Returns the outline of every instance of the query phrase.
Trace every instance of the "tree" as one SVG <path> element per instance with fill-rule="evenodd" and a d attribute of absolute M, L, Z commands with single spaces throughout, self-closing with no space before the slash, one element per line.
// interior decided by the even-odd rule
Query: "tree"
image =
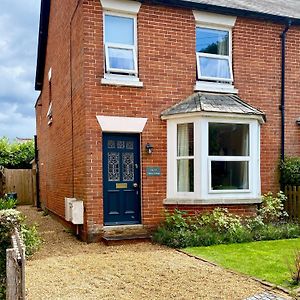
<path fill-rule="evenodd" d="M 34 148 L 34 144 L 33 140 L 28 141 L 24 142 L 19 142 L 15 141 L 11 143 L 6 137 L 2 137 L 4 138 L 0 138 L 0 165 L 9 168 L 31 168 L 30 163 L 34 158 L 35 149 Z"/>

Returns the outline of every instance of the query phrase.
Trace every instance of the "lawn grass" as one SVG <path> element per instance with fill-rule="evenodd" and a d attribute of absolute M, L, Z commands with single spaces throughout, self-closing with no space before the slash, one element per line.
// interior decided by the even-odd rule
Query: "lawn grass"
<path fill-rule="evenodd" d="M 300 238 L 296 239 L 254 242 L 238 244 L 220 245 L 205 247 L 194 247 L 183 249 L 188 253 L 195 255 L 216 263 L 220 266 L 253 276 L 260 279 L 279 285 L 290 288 L 295 286 L 292 281 L 288 265 L 293 266 L 292 262 L 295 254 L 295 251 L 300 250 Z"/>

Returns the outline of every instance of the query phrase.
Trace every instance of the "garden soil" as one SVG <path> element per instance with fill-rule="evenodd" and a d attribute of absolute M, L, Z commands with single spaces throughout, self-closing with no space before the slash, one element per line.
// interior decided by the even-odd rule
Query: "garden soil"
<path fill-rule="evenodd" d="M 18 209 L 25 214 L 29 224 L 36 223 L 43 239 L 43 243 L 40 250 L 27 261 L 26 270 L 26 291 L 28 300 L 65 299 L 75 300 L 96 299 L 140 300 L 145 299 L 210 299 L 226 299 L 230 300 L 243 299 L 266 290 L 266 287 L 251 279 L 227 271 L 221 268 L 186 255 L 175 250 L 147 242 L 114 246 L 106 246 L 102 243 L 88 244 L 79 241 L 73 236 L 59 223 L 50 216 L 44 216 L 42 212 L 37 212 L 36 208 L 29 206 L 22 206 Z"/>

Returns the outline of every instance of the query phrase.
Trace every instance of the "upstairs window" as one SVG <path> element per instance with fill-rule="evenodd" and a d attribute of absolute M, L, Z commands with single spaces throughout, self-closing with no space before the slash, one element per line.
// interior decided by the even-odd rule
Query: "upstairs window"
<path fill-rule="evenodd" d="M 119 14 L 104 13 L 104 36 L 105 58 L 105 63 L 106 73 L 110 74 L 131 75 L 137 76 L 137 56 L 136 49 L 137 51 L 136 32 L 136 17 Z"/>
<path fill-rule="evenodd" d="M 222 30 L 213 28 L 203 27 L 196 27 L 196 45 L 197 67 L 197 75 L 199 80 L 219 82 L 232 83 L 233 81 L 232 65 L 231 60 L 231 30 Z"/>

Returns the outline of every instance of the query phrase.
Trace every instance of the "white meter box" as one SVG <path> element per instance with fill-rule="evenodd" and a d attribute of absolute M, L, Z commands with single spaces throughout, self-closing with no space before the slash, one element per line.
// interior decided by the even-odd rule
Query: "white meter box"
<path fill-rule="evenodd" d="M 75 198 L 65 198 L 65 220 L 74 224 L 78 225 L 83 224 L 84 212 L 83 201 L 78 200 Z"/>

